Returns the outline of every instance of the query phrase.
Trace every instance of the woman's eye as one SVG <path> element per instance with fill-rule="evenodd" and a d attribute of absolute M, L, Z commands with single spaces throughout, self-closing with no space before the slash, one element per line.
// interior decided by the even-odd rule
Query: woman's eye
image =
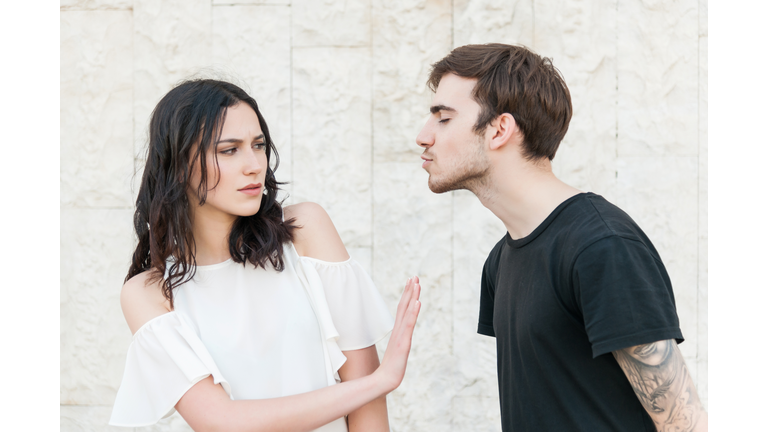
<path fill-rule="evenodd" d="M 236 147 L 231 148 L 225 149 L 220 151 L 221 154 L 230 155 L 234 154 L 236 151 Z"/>
<path fill-rule="evenodd" d="M 266 143 L 264 142 L 257 142 L 252 145 L 253 148 L 261 150 L 266 148 Z"/>
<path fill-rule="evenodd" d="M 439 120 L 439 123 L 443 124 L 447 123 L 450 119 L 448 118 L 444 119 Z"/>

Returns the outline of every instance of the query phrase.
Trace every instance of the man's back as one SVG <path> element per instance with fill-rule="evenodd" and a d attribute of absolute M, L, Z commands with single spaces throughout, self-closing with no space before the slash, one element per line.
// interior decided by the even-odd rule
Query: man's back
<path fill-rule="evenodd" d="M 667 339 L 682 340 L 669 279 L 654 247 L 629 216 L 597 195 L 587 193 L 574 196 L 559 206 L 528 236 L 513 241 L 507 233 L 488 256 L 483 273 L 479 333 L 496 337 L 502 424 L 505 431 L 524 430 L 655 431 L 655 426 L 611 352 L 631 346 Z"/>

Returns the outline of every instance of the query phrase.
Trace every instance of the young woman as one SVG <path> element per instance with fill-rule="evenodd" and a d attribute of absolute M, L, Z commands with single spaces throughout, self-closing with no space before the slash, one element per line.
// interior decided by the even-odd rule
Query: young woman
<path fill-rule="evenodd" d="M 279 161 L 266 124 L 255 101 L 234 84 L 211 80 L 192 80 L 175 87 L 158 103 L 151 118 L 148 156 L 137 200 L 134 222 L 138 243 L 121 295 L 122 309 L 133 336 L 110 424 L 131 427 L 151 425 L 177 410 L 195 431 L 389 431 L 385 395 L 399 386 L 404 374 L 414 326 L 420 307 L 418 278 L 408 279 L 394 322 L 369 277 L 355 261 L 350 259 L 327 213 L 315 203 L 302 203 L 282 208 L 277 199 L 278 184 L 274 173 Z M 392 330 L 381 365 L 374 344 Z"/>

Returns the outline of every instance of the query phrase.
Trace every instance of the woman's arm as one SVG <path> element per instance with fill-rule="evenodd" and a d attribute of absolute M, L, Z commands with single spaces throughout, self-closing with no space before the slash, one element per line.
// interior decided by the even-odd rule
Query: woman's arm
<path fill-rule="evenodd" d="M 381 364 L 372 374 L 311 392 L 285 397 L 260 400 L 231 400 L 220 385 L 215 385 L 210 377 L 194 385 L 177 403 L 176 409 L 195 431 L 310 431 L 354 411 L 394 390 L 402 382 L 410 348 L 413 331 L 420 307 L 418 277 L 408 280 L 399 305 L 392 334 Z"/>
<path fill-rule="evenodd" d="M 383 395 L 349 414 L 348 418 L 349 432 L 390 432 L 387 413 L 386 395 Z M 379 360 L 377 351 L 375 345 L 363 349 L 350 351 L 344 351 L 347 360 L 339 370 L 339 374 L 343 382 L 361 378 L 371 374 L 379 367 Z"/>
<path fill-rule="evenodd" d="M 306 256 L 330 262 L 339 262 L 347 260 L 349 256 L 345 247 L 336 229 L 327 213 L 320 205 L 310 202 L 306 202 L 286 207 L 284 211 L 286 220 L 293 217 L 301 228 L 296 231 L 294 244 L 300 256 Z M 350 413 L 348 419 L 350 432 L 364 431 L 369 432 L 389 431 L 386 400 L 386 396 L 382 395 L 369 403 Z M 364 377 L 373 373 L 379 366 L 379 360 L 375 345 L 360 350 L 344 351 L 347 360 L 338 372 L 342 382 Z"/>
<path fill-rule="evenodd" d="M 228 431 L 310 431 L 350 413 L 351 432 L 358 425 L 364 426 L 363 430 L 388 430 L 385 395 L 398 387 L 404 375 L 414 327 L 420 308 L 420 289 L 418 277 L 408 280 L 397 310 L 397 315 L 388 346 L 380 366 L 374 347 L 344 353 L 349 358 L 339 371 L 343 383 L 307 393 L 273 399 L 232 401 L 221 386 L 214 384 L 211 376 L 193 385 L 176 404 L 176 409 L 195 431 L 223 430 Z M 342 261 L 349 258 L 336 231 L 324 210 L 315 204 L 306 203 L 286 208 L 286 219 L 297 216 L 297 222 L 304 227 L 297 231 L 295 245 L 300 254 L 328 261 Z M 121 303 L 125 317 L 133 333 L 150 320 L 171 310 L 162 293 L 160 283 L 147 283 L 149 273 L 142 273 L 129 280 L 124 286 L 121 295 Z"/>

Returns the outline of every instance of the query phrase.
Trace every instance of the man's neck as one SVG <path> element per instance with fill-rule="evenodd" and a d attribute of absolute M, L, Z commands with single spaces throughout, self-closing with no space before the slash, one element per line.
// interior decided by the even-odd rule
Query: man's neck
<path fill-rule="evenodd" d="M 547 217 L 558 206 L 567 199 L 581 192 L 558 179 L 552 172 L 550 164 L 547 160 L 537 163 L 522 161 L 514 167 L 507 166 L 503 169 L 492 169 L 488 179 L 484 182 L 482 187 L 475 188 L 474 192 L 484 206 L 493 212 L 504 224 L 513 240 L 525 237 L 532 233 Z"/>

